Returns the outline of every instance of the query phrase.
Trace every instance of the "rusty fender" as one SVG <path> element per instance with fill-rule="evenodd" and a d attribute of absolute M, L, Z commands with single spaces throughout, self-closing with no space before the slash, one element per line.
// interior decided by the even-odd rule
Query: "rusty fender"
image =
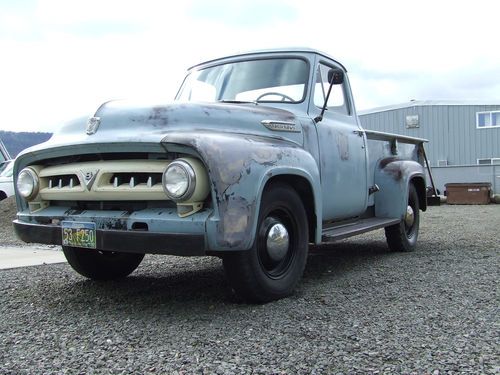
<path fill-rule="evenodd" d="M 314 196 L 316 218 L 321 218 L 320 181 L 318 166 L 311 154 L 292 142 L 281 139 L 231 133 L 215 134 L 211 132 L 199 131 L 197 132 L 175 132 L 167 135 L 162 142 L 168 150 L 175 149 L 176 145 L 186 146 L 196 151 L 207 168 L 211 183 L 212 197 L 214 204 L 214 214 L 207 222 L 208 249 L 213 251 L 234 250 L 247 250 L 253 245 L 262 193 L 267 181 L 278 175 L 295 175 L 306 179 L 309 183 Z M 320 239 L 321 223 L 317 222 L 316 238 Z"/>
<path fill-rule="evenodd" d="M 403 160 L 393 157 L 389 157 L 380 160 L 375 170 L 374 180 L 380 189 L 375 195 L 375 215 L 378 217 L 399 217 L 403 219 L 406 212 L 408 199 L 409 183 L 414 179 L 421 179 L 425 182 L 425 174 L 423 166 L 417 162 L 412 160 Z"/>

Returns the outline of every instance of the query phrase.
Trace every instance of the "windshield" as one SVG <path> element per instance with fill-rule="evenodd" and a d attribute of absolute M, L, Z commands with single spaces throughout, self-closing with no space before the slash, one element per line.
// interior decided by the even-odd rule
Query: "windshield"
<path fill-rule="evenodd" d="M 13 169 L 14 163 L 11 161 L 7 161 L 1 165 L 0 168 L 0 177 L 12 177 L 13 173 Z"/>
<path fill-rule="evenodd" d="M 220 65 L 192 72 L 188 75 L 176 99 L 183 101 L 199 101 L 214 102 L 218 101 L 241 102 L 301 102 L 304 98 L 308 75 L 308 65 L 306 61 L 296 58 L 278 58 L 276 59 L 254 60 Z"/>

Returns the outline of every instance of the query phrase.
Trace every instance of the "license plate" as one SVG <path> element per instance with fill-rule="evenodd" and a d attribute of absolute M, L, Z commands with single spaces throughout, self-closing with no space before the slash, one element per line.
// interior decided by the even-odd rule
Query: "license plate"
<path fill-rule="evenodd" d="M 68 221 L 64 221 L 61 223 L 62 233 L 62 245 L 65 246 L 87 248 L 96 249 L 96 227 L 95 223 L 76 222 Z"/>

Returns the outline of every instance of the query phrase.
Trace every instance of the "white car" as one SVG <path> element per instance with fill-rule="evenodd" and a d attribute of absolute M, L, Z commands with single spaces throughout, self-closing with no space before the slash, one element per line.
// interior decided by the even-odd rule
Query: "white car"
<path fill-rule="evenodd" d="M 6 160 L 0 167 L 0 200 L 2 200 L 15 194 L 14 188 L 13 179 L 13 168 L 14 164 L 13 160 Z"/>

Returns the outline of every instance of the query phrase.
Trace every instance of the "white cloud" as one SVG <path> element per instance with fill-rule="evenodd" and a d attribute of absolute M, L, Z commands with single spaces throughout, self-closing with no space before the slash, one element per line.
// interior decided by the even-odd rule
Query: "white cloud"
<path fill-rule="evenodd" d="M 499 99 L 500 51 L 496 45 L 497 25 L 496 21 L 500 8 L 495 1 L 478 0 L 473 4 L 445 1 L 353 1 L 349 2 L 281 1 L 266 9 L 266 2 L 234 1 L 220 0 L 211 2 L 209 9 L 201 1 L 169 2 L 152 0 L 138 1 L 96 1 L 39 0 L 30 6 L 0 8 L 0 101 L 3 111 L 1 130 L 54 130 L 60 122 L 83 112 L 90 114 L 103 100 L 127 97 L 152 97 L 172 99 L 187 67 L 204 60 L 241 51 L 271 47 L 304 46 L 321 49 L 342 61 L 348 67 L 358 109 L 401 102 L 413 99 Z M 242 14 L 247 18 L 243 25 Z"/>

